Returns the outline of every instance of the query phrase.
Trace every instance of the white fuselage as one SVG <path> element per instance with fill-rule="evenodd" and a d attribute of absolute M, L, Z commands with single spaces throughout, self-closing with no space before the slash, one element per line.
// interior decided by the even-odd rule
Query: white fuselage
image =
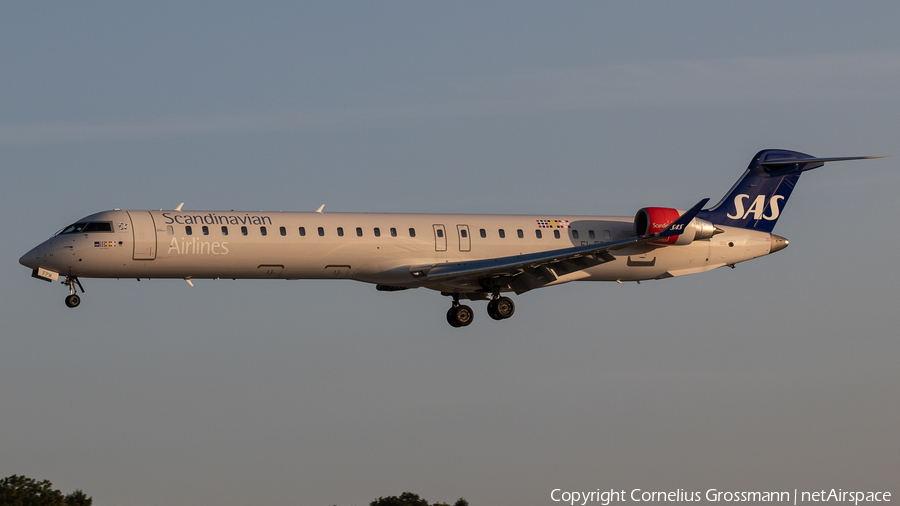
<path fill-rule="evenodd" d="M 417 267 L 454 262 L 487 259 L 554 250 L 626 238 L 635 235 L 632 217 L 525 215 L 333 213 L 115 210 L 90 215 L 79 222 L 111 224 L 109 231 L 68 232 L 56 235 L 22 256 L 22 263 L 33 268 L 45 268 L 65 276 L 107 278 L 255 278 L 310 279 L 345 278 L 397 288 L 425 287 L 450 293 L 473 292 L 477 287 L 449 282 L 429 283 L 410 274 Z M 604 281 L 633 281 L 664 278 L 700 272 L 766 255 L 772 251 L 772 234 L 750 230 L 721 226 L 723 233 L 682 246 L 659 247 L 651 244 L 634 246 L 612 252 L 615 260 L 562 276 L 554 284 L 577 280 Z"/>
<path fill-rule="evenodd" d="M 79 306 L 79 277 L 114 278 L 181 278 L 189 281 L 200 278 L 349 279 L 375 284 L 381 292 L 423 287 L 453 298 L 446 316 L 450 326 L 465 327 L 473 321 L 473 311 L 459 300 L 488 300 L 487 314 L 495 320 L 508 319 L 515 311 L 515 303 L 504 292 L 524 293 L 535 289 L 575 281 L 642 281 L 698 273 L 764 256 L 787 247 L 789 241 L 771 233 L 802 173 L 821 167 L 826 163 L 879 157 L 818 158 L 790 150 L 768 149 L 757 153 L 737 182 L 719 203 L 706 210 L 707 197 L 685 211 L 663 207 L 643 207 L 632 217 L 525 215 L 252 212 L 163 210 L 114 210 L 97 213 L 72 224 L 19 258 L 35 278 L 51 281 L 63 276 L 70 292 L 65 304 L 71 308 Z"/>

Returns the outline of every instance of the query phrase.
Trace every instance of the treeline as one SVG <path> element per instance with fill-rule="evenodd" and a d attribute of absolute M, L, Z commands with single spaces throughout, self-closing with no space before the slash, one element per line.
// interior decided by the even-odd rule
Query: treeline
<path fill-rule="evenodd" d="M 84 492 L 78 489 L 67 495 L 52 487 L 52 483 L 48 480 L 39 481 L 23 476 L 13 475 L 0 480 L 0 506 L 92 506 L 92 497 L 88 497 Z"/>
<path fill-rule="evenodd" d="M 450 504 L 442 502 L 430 503 L 416 494 L 409 492 L 404 492 L 399 496 L 395 496 L 381 497 L 369 503 L 369 506 L 450 506 Z M 470 506 L 469 503 L 464 499 L 460 497 L 452 506 Z"/>
<path fill-rule="evenodd" d="M 24 476 L 13 475 L 0 480 L 0 506 L 92 506 L 93 499 L 79 489 L 67 495 L 54 488 L 49 480 L 38 481 Z M 398 496 L 381 497 L 369 503 L 369 506 L 451 506 L 449 503 L 441 502 L 430 503 L 416 494 L 409 492 L 404 492 Z M 469 506 L 468 502 L 460 497 L 452 506 Z"/>

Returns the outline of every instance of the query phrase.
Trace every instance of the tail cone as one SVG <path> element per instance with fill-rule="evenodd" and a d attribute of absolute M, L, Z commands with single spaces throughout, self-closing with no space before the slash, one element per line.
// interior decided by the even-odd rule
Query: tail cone
<path fill-rule="evenodd" d="M 789 241 L 785 238 L 774 234 L 770 234 L 771 239 L 771 243 L 770 254 L 781 250 L 785 248 L 789 245 Z"/>

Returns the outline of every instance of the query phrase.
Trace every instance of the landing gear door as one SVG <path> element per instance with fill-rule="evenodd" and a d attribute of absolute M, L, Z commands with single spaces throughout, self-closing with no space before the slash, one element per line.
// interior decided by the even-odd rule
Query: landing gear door
<path fill-rule="evenodd" d="M 156 258 L 157 244 L 157 240 L 155 223 L 151 214 L 147 211 L 127 211 L 132 223 L 132 228 L 134 240 L 134 247 L 133 258 L 136 260 L 152 260 Z"/>

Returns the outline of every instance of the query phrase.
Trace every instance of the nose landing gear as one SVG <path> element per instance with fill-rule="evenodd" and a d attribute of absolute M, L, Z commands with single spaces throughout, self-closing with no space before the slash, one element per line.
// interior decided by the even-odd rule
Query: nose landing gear
<path fill-rule="evenodd" d="M 61 283 L 69 287 L 70 294 L 65 299 L 66 306 L 70 308 L 76 308 L 80 303 L 80 299 L 75 288 L 76 283 L 79 289 L 80 288 L 82 293 L 84 293 L 84 289 L 77 277 L 71 276 L 67 276 L 65 281 Z"/>
<path fill-rule="evenodd" d="M 73 294 L 66 296 L 65 301 L 66 306 L 70 308 L 76 308 L 80 303 L 80 297 L 76 294 Z"/>

